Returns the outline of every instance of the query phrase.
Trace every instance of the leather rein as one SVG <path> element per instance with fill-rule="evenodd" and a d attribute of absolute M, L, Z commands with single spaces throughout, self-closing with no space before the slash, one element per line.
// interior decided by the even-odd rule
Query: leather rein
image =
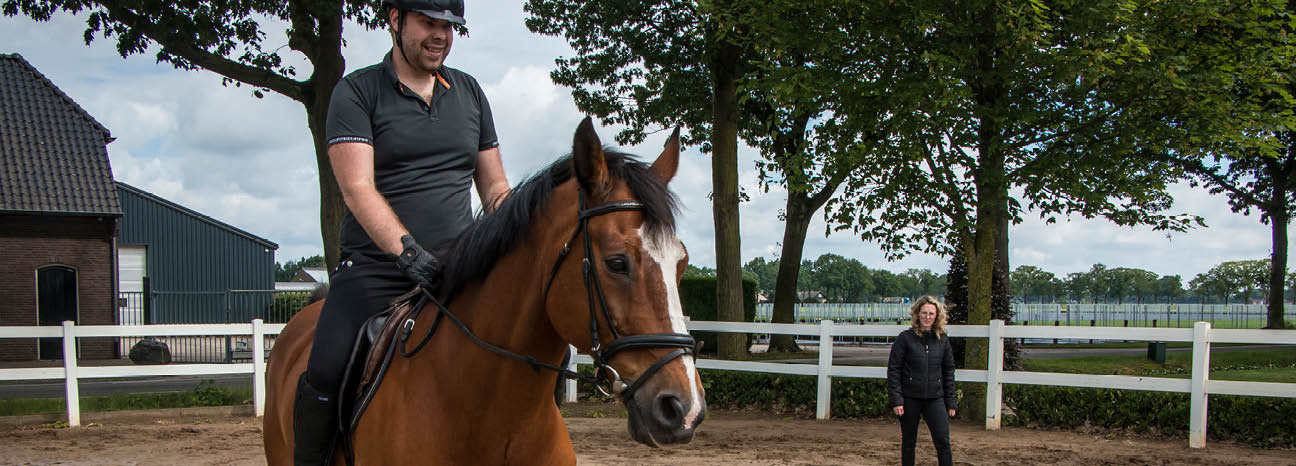
<path fill-rule="evenodd" d="M 422 289 L 423 297 L 437 306 L 439 314 L 448 318 L 474 343 L 498 355 L 526 363 L 536 370 L 544 369 L 556 372 L 559 376 L 583 381 L 593 384 L 606 396 L 618 395 L 627 403 L 642 385 L 668 363 L 682 356 L 694 354 L 696 345 L 694 338 L 686 333 L 657 333 L 630 335 L 620 335 L 613 320 L 591 259 L 593 250 L 588 224 L 591 218 L 619 211 L 644 211 L 645 205 L 637 201 L 617 201 L 586 209 L 584 193 L 578 189 L 579 199 L 578 226 L 561 249 L 544 288 L 543 302 L 547 302 L 548 292 L 564 260 L 571 250 L 571 243 L 584 232 L 583 244 L 584 252 L 581 268 L 588 301 L 592 359 L 596 369 L 592 376 L 541 361 L 530 355 L 522 355 L 486 341 L 475 335 L 468 326 L 447 308 L 426 289 Z M 630 383 L 625 383 L 609 362 L 614 355 L 623 350 L 635 348 L 664 348 L 676 348 L 657 361 Z M 427 343 L 435 329 L 434 324 L 412 351 L 405 351 L 405 342 L 412 331 L 422 306 L 417 306 L 416 312 L 403 322 L 400 338 L 400 353 L 409 358 Z M 613 340 L 604 347 L 599 343 L 599 308 Z"/>

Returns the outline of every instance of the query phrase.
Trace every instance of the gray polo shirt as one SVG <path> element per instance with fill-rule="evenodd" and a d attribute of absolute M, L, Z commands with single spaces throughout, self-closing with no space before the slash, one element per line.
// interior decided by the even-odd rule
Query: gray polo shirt
<path fill-rule="evenodd" d="M 342 79 L 333 90 L 326 126 L 328 146 L 342 142 L 361 142 L 374 146 L 374 175 L 378 191 L 385 197 L 399 219 L 421 246 L 442 256 L 450 243 L 471 221 L 471 185 L 479 151 L 499 146 L 490 107 L 477 81 L 466 73 L 443 66 L 430 105 L 399 81 L 392 65 L 392 57 L 389 52 L 382 62 L 353 72 Z M 347 208 L 341 226 L 341 247 L 343 256 L 360 253 L 376 257 L 388 256 L 370 238 Z"/>

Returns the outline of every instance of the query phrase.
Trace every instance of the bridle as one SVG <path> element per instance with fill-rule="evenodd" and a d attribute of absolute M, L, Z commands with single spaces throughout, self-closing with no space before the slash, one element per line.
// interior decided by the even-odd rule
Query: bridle
<path fill-rule="evenodd" d="M 582 277 L 586 290 L 590 319 L 591 357 L 596 368 L 594 382 L 597 388 L 607 396 L 619 395 L 626 401 L 630 400 L 637 389 L 666 364 L 686 354 L 693 354 L 696 342 L 688 333 L 660 333 L 629 335 L 621 335 L 618 331 L 607 306 L 605 297 L 592 261 L 593 253 L 591 236 L 589 232 L 588 223 L 591 218 L 618 211 L 644 211 L 645 205 L 637 201 L 615 201 L 586 210 L 584 192 L 578 188 L 579 204 L 578 226 L 561 250 L 545 285 L 543 299 L 547 302 L 548 291 L 570 249 L 571 242 L 583 232 L 584 257 L 582 261 Z M 617 371 L 607 363 L 616 353 L 629 348 L 652 348 L 657 347 L 676 348 L 660 359 L 641 374 L 638 378 L 628 385 L 623 381 Z M 598 313 L 595 299 L 613 340 L 605 347 L 600 346 Z M 601 383 L 601 379 L 609 381 L 606 389 Z M 605 373 L 610 376 L 606 380 L 601 376 Z"/>
<path fill-rule="evenodd" d="M 642 211 L 647 208 L 639 201 L 616 201 L 586 209 L 584 192 L 579 189 L 578 226 L 562 247 L 543 290 L 543 302 L 547 302 L 548 292 L 564 260 L 571 251 L 571 243 L 584 232 L 583 244 L 582 277 L 586 290 L 590 320 L 591 356 L 596 369 L 593 377 L 543 362 L 530 355 L 521 355 L 481 339 L 427 290 L 422 294 L 439 308 L 439 313 L 446 316 L 476 344 L 499 355 L 527 363 L 537 370 L 544 369 L 556 372 L 561 376 L 592 383 L 606 396 L 618 395 L 627 403 L 642 385 L 668 363 L 682 356 L 694 354 L 696 342 L 688 333 L 657 333 L 630 335 L 622 335 L 617 329 L 609 311 L 604 294 L 592 262 L 593 250 L 588 224 L 591 218 L 619 211 Z M 630 383 L 626 384 L 608 362 L 618 352 L 634 348 L 676 348 L 657 361 Z M 409 352 L 404 351 L 404 342 L 414 326 L 415 314 L 405 321 L 401 339 L 401 353 L 407 357 L 418 351 L 430 338 L 434 328 L 430 328 L 422 342 Z M 601 308 L 612 341 L 604 347 L 599 342 L 599 321 L 597 308 Z"/>

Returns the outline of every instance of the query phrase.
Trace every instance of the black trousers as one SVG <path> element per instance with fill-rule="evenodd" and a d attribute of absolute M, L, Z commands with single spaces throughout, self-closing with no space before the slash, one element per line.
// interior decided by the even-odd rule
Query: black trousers
<path fill-rule="evenodd" d="M 902 466 L 911 466 L 915 464 L 915 448 L 919 419 L 925 419 L 929 429 L 937 454 L 938 461 L 940 466 L 952 466 L 952 455 L 949 437 L 949 426 L 947 409 L 943 399 L 939 398 L 926 399 L 905 397 L 904 402 L 904 413 L 900 420 L 902 436 Z"/>
<path fill-rule="evenodd" d="M 369 317 L 386 309 L 394 299 L 415 288 L 415 284 L 401 273 L 395 262 L 379 261 L 365 256 L 353 254 L 344 260 L 330 279 L 330 287 L 316 329 L 308 365 L 308 380 L 311 385 L 322 392 L 336 394 L 340 392 L 347 361 L 360 328 Z"/>

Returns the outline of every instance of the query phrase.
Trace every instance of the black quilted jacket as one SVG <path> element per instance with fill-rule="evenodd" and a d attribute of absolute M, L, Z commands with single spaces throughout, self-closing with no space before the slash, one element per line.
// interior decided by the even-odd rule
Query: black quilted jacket
<path fill-rule="evenodd" d="M 948 409 L 957 409 L 954 374 L 955 369 L 953 355 L 948 336 L 937 338 L 927 331 L 922 337 L 910 329 L 899 334 L 891 349 L 888 366 L 887 385 L 891 406 L 900 406 L 904 404 L 904 398 L 943 398 Z"/>

